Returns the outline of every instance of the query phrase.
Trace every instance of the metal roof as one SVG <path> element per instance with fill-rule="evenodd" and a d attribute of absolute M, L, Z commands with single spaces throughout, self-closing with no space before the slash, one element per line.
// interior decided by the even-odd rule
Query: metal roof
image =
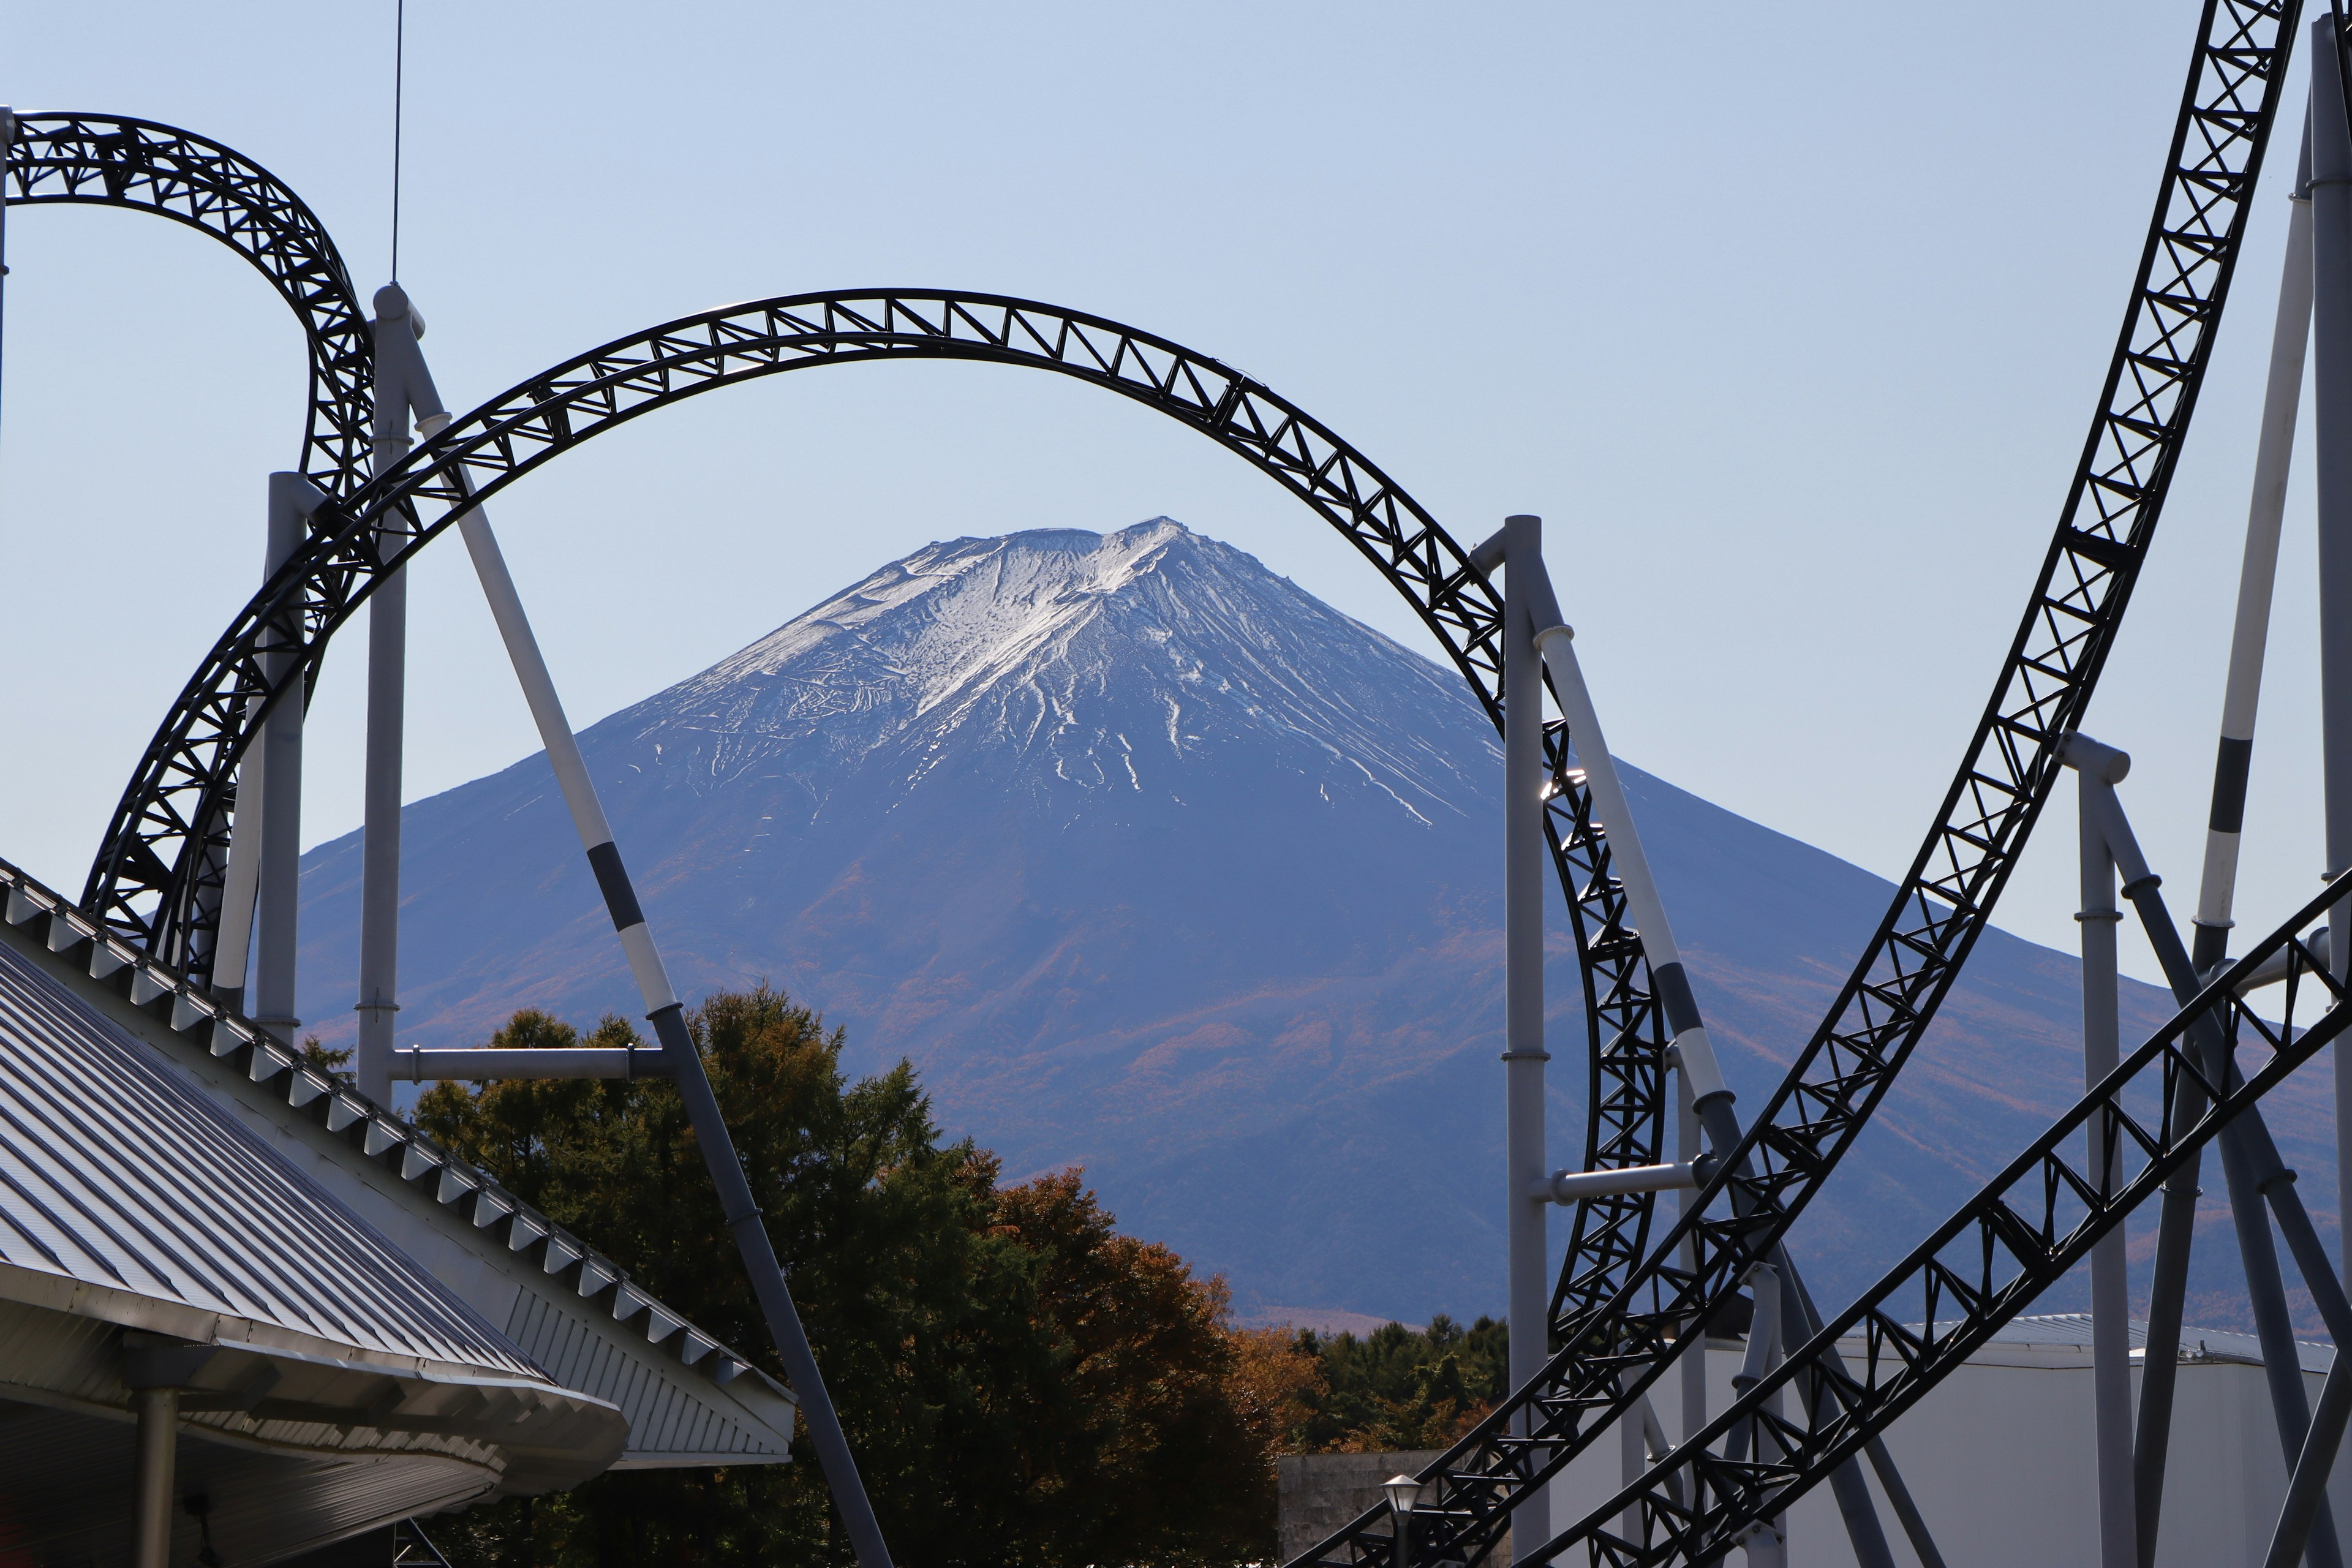
<path fill-rule="evenodd" d="M 497 1329 L 205 1094 L 23 955 L 0 946 L 0 1262 L 215 1314 L 332 1346 L 541 1382 L 545 1376 Z"/>
<path fill-rule="evenodd" d="M 305 1065 L 250 1020 L 224 1007 L 207 990 L 100 927 L 100 922 L 5 859 L 0 859 L 0 921 L 55 956 L 59 965 L 124 995 L 131 1005 L 159 1021 L 186 1047 L 236 1068 L 295 1115 L 315 1121 L 349 1145 L 354 1156 L 387 1172 L 516 1254 L 538 1263 L 547 1276 L 565 1281 L 619 1331 L 634 1335 L 722 1388 L 747 1374 L 772 1394 L 790 1400 L 790 1392 L 721 1342 L 632 1283 L 626 1271 L 499 1186 L 488 1174 L 457 1159 L 393 1112 Z"/>

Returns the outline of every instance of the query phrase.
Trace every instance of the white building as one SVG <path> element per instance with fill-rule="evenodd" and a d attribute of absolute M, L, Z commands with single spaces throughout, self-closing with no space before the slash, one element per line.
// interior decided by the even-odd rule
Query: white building
<path fill-rule="evenodd" d="M 1885 1444 L 1948 1564 L 2009 1568 L 2096 1568 L 2099 1560 L 2089 1320 L 2069 1315 L 2019 1319 L 1889 1429 Z M 2260 1568 L 2285 1489 L 2286 1474 L 2256 1344 L 2251 1334 L 2193 1329 L 2184 1331 L 2157 1560 L 2159 1568 Z M 1798 1568 L 1844 1568 L 1856 1561 L 1825 1483 L 1802 1498 L 1788 1516 L 1789 1562 Z M 1553 1527 L 1563 1528 L 1607 1503 L 1622 1485 L 1620 1445 L 1610 1433 L 1553 1482 Z M 1741 1348 L 1716 1341 L 1707 1352 L 1710 1413 L 1727 1407 Z M 2329 1492 L 2339 1531 L 2352 1536 L 2352 1468 L 2340 1454 Z M 2326 1345 L 2301 1345 L 2305 1384 L 2313 1405 L 2334 1353 Z M 1872 1489 L 1898 1564 L 1917 1563 L 1874 1477 Z M 1651 1393 L 1669 1433 L 1678 1438 L 1676 1373 L 1671 1371 Z M 2137 1363 L 2142 1325 L 2132 1325 Z"/>

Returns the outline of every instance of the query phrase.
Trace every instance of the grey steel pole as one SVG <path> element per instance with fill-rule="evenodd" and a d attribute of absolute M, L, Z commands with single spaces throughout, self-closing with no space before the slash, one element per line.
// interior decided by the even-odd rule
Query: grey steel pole
<path fill-rule="evenodd" d="M 1716 1154 L 1727 1157 L 1743 1137 L 1731 1090 L 1720 1073 L 1618 773 L 1573 647 L 1574 632 L 1563 623 L 1547 574 L 1528 573 L 1538 645 L 1593 799 L 1594 812 L 1606 829 L 1612 868 L 1622 887 L 1673 1039 L 1675 1059 L 1689 1082 L 1696 1113 Z M 1851 1458 L 1832 1472 L 1832 1485 L 1858 1560 L 1866 1568 L 1892 1568 L 1893 1558 L 1859 1465 Z M 1924 1560 L 1933 1560 L 1934 1548 L 1922 1531 L 1913 1542 Z M 1794 1269 L 1784 1250 L 1777 1249 L 1771 1261 L 1793 1279 Z M 1894 1473 L 1883 1449 L 1873 1459 Z M 1835 1368 L 1839 1360 L 1833 1348 L 1827 1358 Z"/>
<path fill-rule="evenodd" d="M 286 689 L 266 720 L 260 743 L 266 750 L 258 876 L 258 934 L 254 1019 L 283 1045 L 295 1046 L 300 1020 L 295 1015 L 299 911 L 299 842 L 305 692 L 299 677 Z M 300 548 L 308 517 L 323 497 L 302 474 L 280 471 L 269 475 L 267 576 L 272 574 Z M 273 681 L 285 681 L 298 655 L 287 650 L 264 656 Z M 282 634 L 290 647 L 296 641 L 296 629 L 289 627 Z"/>
<path fill-rule="evenodd" d="M 2326 1500 L 2326 1490 L 2348 1419 L 2352 1417 L 2352 1357 L 2340 1346 L 2325 1381 L 2309 1435 L 2293 1467 L 2289 1486 L 2265 1560 L 2265 1568 L 2294 1568 L 2305 1556 L 2305 1545 Z"/>
<path fill-rule="evenodd" d="M 1685 1321 L 1683 1332 L 1688 1342 L 1680 1356 L 1682 1440 L 1693 1441 L 1707 1424 L 1706 1329 L 1696 1315 Z M 1701 1152 L 1700 1125 L 1687 1074 L 1680 1069 L 1678 1058 L 1675 1072 L 1677 1105 L 1677 1161 L 1687 1163 L 1696 1161 Z M 1696 1231 L 1688 1231 L 1681 1246 L 1681 1262 L 1687 1274 L 1696 1275 L 1698 1263 Z M 1687 1219 L 1696 1211 L 1696 1189 L 1683 1189 L 1677 1200 L 1680 1217 Z"/>
<path fill-rule="evenodd" d="M 2133 1419 L 2128 1334 L 2128 1299 L 2124 1233 L 2118 1228 L 2095 1245 L 2091 1258 L 2095 1430 L 2102 1568 L 2138 1568 L 2133 1484 Z M 2097 803 L 2087 796 L 2095 786 L 2088 771 L 2078 774 L 2082 972 L 2084 1079 L 2088 1089 L 2100 1083 L 2119 1063 L 2117 927 L 2122 918 L 2115 900 L 2115 873 Z M 2103 1121 L 2095 1118 L 2087 1127 L 2089 1164 L 2104 1192 L 2116 1182 L 2116 1153 Z M 2105 782 L 2119 782 L 2129 763 L 2119 752 Z"/>
<path fill-rule="evenodd" d="M 831 1491 L 861 1568 L 891 1568 L 887 1549 L 739 1157 L 619 852 L 579 747 L 487 517 L 476 507 L 460 518 L 460 531 L 653 1026 L 772 1339 L 778 1347 Z M 429 438 L 448 423 L 444 410 L 419 419 L 419 429 Z M 461 466 L 456 475 L 470 495 L 471 480 Z"/>
<path fill-rule="evenodd" d="M 2330 16 L 2324 14 L 2311 23 L 2310 189 L 2313 226 L 2314 308 L 2313 341 L 2321 651 L 2321 697 L 2326 867 L 2352 867 L 2352 119 L 2347 119 L 2344 59 Z M 2335 1053 L 2339 1204 L 2352 1211 L 2352 1067 L 2342 1050 Z M 2331 968 L 2340 981 L 2352 970 L 2352 908 L 2340 903 L 2330 911 Z"/>
<path fill-rule="evenodd" d="M 2313 311 L 2313 216 L 2307 184 L 2310 129 L 2306 117 L 2304 155 L 2305 175 L 2289 204 L 2289 221 L 2231 644 L 2191 959 L 2200 975 L 2210 973 L 2224 959 L 2231 921 L 2243 813 L 2274 590 L 2279 544 Z"/>
<path fill-rule="evenodd" d="M 131 1568 L 169 1568 L 177 1433 L 178 1391 L 175 1387 L 134 1389 L 131 1398 L 136 1418 L 133 1481 L 133 1541 Z"/>
<path fill-rule="evenodd" d="M 239 765 L 229 853 L 215 942 L 212 989 L 218 999 L 232 1011 L 244 1011 L 244 990 L 249 964 L 257 894 L 268 749 L 266 742 L 250 746 Z"/>
<path fill-rule="evenodd" d="M 370 601 L 362 906 L 355 1078 L 361 1092 L 383 1103 L 390 1102 L 397 1004 L 397 957 L 404 725 L 406 579 L 404 568 L 385 576 Z M 379 290 L 374 299 L 374 426 L 371 472 L 381 475 L 407 457 L 412 405 L 420 399 L 433 412 L 442 412 L 416 342 L 422 328 L 404 290 L 395 282 Z M 398 532 L 388 529 L 379 537 L 383 548 L 398 548 Z"/>
<path fill-rule="evenodd" d="M 2310 1413 L 2264 1198 L 2279 1215 L 2313 1295 L 2335 1331 L 2352 1325 L 2352 1303 L 2348 1305 L 2271 1142 L 2259 1108 L 2249 1108 L 2223 1129 L 2218 1140 L 2282 1452 L 2291 1471 L 2299 1462 L 2313 1433 Z M 2190 958 L 2163 903 L 2159 879 L 2147 867 L 2113 785 L 2085 766 L 2083 808 L 2099 816 L 2105 843 L 2177 1000 L 2185 1005 L 2200 989 Z M 2342 1558 L 2331 1515 L 2324 1498 L 2317 1503 L 2305 1554 L 2314 1568 L 2339 1568 Z M 2217 1028 L 2200 1027 L 2197 1036 L 2209 1077 L 2226 1085 L 2236 1075 L 2227 1041 Z M 2141 1495 L 2142 1553 L 2149 1552 L 2147 1525 L 2149 1499 Z M 2067 762 L 2087 753 L 2082 736 L 2067 742 Z"/>
<path fill-rule="evenodd" d="M 1546 1288 L 1548 1205 L 1530 1196 L 1546 1174 L 1544 1110 L 1545 1037 L 1543 965 L 1544 877 L 1550 862 L 1542 826 L 1547 773 L 1542 746 L 1543 675 L 1529 610 L 1531 584 L 1541 569 L 1539 517 L 1515 514 L 1505 521 L 1505 801 L 1507 1192 L 1507 1266 L 1510 1384 L 1522 1388 L 1540 1373 L 1549 1357 L 1549 1293 Z M 1547 1488 L 1532 1488 L 1513 1513 L 1514 1552 L 1530 1551 L 1551 1535 Z M 1521 1436 L 1529 1436 L 1530 1410 L 1525 1406 L 1516 1417 Z"/>

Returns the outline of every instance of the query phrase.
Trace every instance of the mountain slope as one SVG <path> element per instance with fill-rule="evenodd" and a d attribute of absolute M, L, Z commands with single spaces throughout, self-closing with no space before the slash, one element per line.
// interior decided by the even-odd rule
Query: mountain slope
<path fill-rule="evenodd" d="M 937 1097 L 942 1121 L 1001 1151 L 1012 1174 L 1081 1162 L 1124 1223 L 1232 1276 L 1244 1304 L 1335 1307 L 1407 1316 L 1493 1310 L 1501 1296 L 1498 743 L 1456 677 L 1339 615 L 1243 553 L 1161 518 L 1107 535 L 1064 530 L 940 542 L 889 565 L 709 669 L 595 724 L 582 742 L 682 994 L 766 979 L 824 1010 L 863 1068 L 912 1057 Z M 405 812 L 402 1041 L 469 1044 L 524 1004 L 578 1019 L 637 1007 L 544 758 L 537 755 Z M 1804 1226 L 1804 1249 L 1829 1294 L 1868 1279 L 2080 1090 L 2073 963 L 1994 931 L 1858 1154 Z M 1883 880 L 1634 772 L 1628 784 L 1734 1082 L 1753 1107 L 1810 1032 L 1892 891 Z M 348 1038 L 356 948 L 357 835 L 305 857 L 304 1013 L 331 1043 Z M 1555 1158 L 1576 1163 L 1584 1093 L 1580 988 L 1563 926 L 1552 942 Z M 2126 1011 L 2153 1023 L 2162 1002 L 2138 987 Z"/>

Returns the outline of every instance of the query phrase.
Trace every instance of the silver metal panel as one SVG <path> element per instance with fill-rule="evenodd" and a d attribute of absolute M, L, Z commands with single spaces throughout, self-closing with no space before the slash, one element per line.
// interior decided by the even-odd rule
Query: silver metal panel
<path fill-rule="evenodd" d="M 413 1264 L 379 1232 L 78 996 L 13 949 L 0 948 L 0 1259 L 31 1269 L 130 1291 L 354 1348 L 536 1380 L 541 1373 L 492 1324 Z"/>

